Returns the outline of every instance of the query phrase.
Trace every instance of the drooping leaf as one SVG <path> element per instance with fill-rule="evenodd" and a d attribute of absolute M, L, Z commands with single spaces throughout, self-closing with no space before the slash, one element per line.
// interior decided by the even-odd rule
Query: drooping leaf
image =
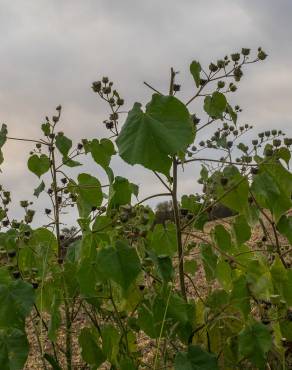
<path fill-rule="evenodd" d="M 190 71 L 193 77 L 197 88 L 200 86 L 200 77 L 201 67 L 200 63 L 196 61 L 192 61 L 192 63 L 190 65 Z"/>
<path fill-rule="evenodd" d="M 231 209 L 240 213 L 245 213 L 248 209 L 248 198 L 249 186 L 247 177 L 241 175 L 238 170 L 235 166 L 226 166 L 223 171 L 223 175 L 228 181 L 226 186 L 224 186 L 220 183 L 216 184 L 216 189 L 217 197 L 220 198 L 220 202 L 224 205 Z"/>
<path fill-rule="evenodd" d="M 28 160 L 28 166 L 29 170 L 35 174 L 39 177 L 40 177 L 48 171 L 50 167 L 50 161 L 48 157 L 44 154 L 41 154 L 39 157 L 37 154 L 33 154 Z"/>
<path fill-rule="evenodd" d="M 236 217 L 232 226 L 233 226 L 233 229 L 237 245 L 241 245 L 250 239 L 251 235 L 251 230 L 249 225 L 248 224 L 244 215 L 240 215 Z"/>
<path fill-rule="evenodd" d="M 226 252 L 230 252 L 230 251 L 232 247 L 231 238 L 229 232 L 223 227 L 225 226 L 218 224 L 220 225 L 216 225 L 214 231 L 214 240 L 217 245 L 222 251 Z"/>
<path fill-rule="evenodd" d="M 173 256 L 177 251 L 177 245 L 176 228 L 173 223 L 168 223 L 165 228 L 162 224 L 156 224 L 153 232 L 150 237 L 150 248 L 155 251 L 158 256 Z"/>
<path fill-rule="evenodd" d="M 62 159 L 62 163 L 67 166 L 73 168 L 73 167 L 77 167 L 82 165 L 83 164 L 79 162 L 72 159 L 68 157 L 63 157 Z"/>
<path fill-rule="evenodd" d="M 206 96 L 204 102 L 204 109 L 207 114 L 211 117 L 218 118 L 222 118 L 223 113 L 224 113 L 226 108 L 227 102 L 225 95 L 217 91 L 212 94 L 212 96 Z"/>
<path fill-rule="evenodd" d="M 78 203 L 79 211 L 81 216 L 86 217 L 89 213 L 93 207 L 97 207 L 101 205 L 102 199 L 103 198 L 102 194 L 101 185 L 98 179 L 90 175 L 91 174 L 81 173 L 78 177 L 78 192 L 79 196 L 78 199 Z"/>
<path fill-rule="evenodd" d="M 63 134 L 62 133 L 58 133 L 56 136 L 56 141 L 55 139 L 56 146 L 60 152 L 63 156 L 63 157 L 67 157 L 70 150 L 72 146 L 72 140 L 68 138 Z"/>
<path fill-rule="evenodd" d="M 231 294 L 231 300 L 234 306 L 238 308 L 243 314 L 245 318 L 247 317 L 250 312 L 250 295 L 248 289 L 247 281 L 245 276 L 241 274 L 233 283 L 233 288 Z"/>
<path fill-rule="evenodd" d="M 277 228 L 279 232 L 287 238 L 290 244 L 292 244 L 292 216 L 289 216 L 283 215 L 280 219 L 277 225 Z"/>
<path fill-rule="evenodd" d="M 78 338 L 78 341 L 81 348 L 81 354 L 84 361 L 90 365 L 91 365 L 92 369 L 98 369 L 102 363 L 106 360 L 106 358 L 99 345 L 98 340 L 98 336 L 94 329 L 85 327 L 81 331 Z"/>
<path fill-rule="evenodd" d="M 132 165 L 136 164 L 140 164 L 149 169 L 157 171 L 168 175 L 171 165 L 171 156 L 180 151 L 186 149 L 187 145 L 193 141 L 194 135 L 190 115 L 185 105 L 176 98 L 171 96 L 163 96 L 154 94 L 150 103 L 147 104 L 145 114 L 141 109 L 141 105 L 136 103 L 129 113 L 126 121 L 116 142 L 119 150 L 120 156 L 128 163 Z"/>
<path fill-rule="evenodd" d="M 112 185 L 110 196 L 109 205 L 110 208 L 117 208 L 122 205 L 129 204 L 131 203 L 131 197 L 133 192 L 133 188 L 131 183 L 125 178 L 120 176 L 116 176 L 114 181 Z"/>
<path fill-rule="evenodd" d="M 201 256 L 203 263 L 204 268 L 206 277 L 208 281 L 209 281 L 215 278 L 215 276 L 217 261 L 218 257 L 217 256 L 213 251 L 211 245 L 207 244 L 203 244 L 201 247 Z"/>
<path fill-rule="evenodd" d="M 16 328 L 10 328 L 6 330 L 0 330 L 0 366 L 1 370 L 19 370 L 23 369 L 28 355 L 29 349 L 29 344 L 25 332 L 20 330 Z"/>
<path fill-rule="evenodd" d="M 122 287 L 124 291 L 126 291 L 141 271 L 141 267 L 139 259 L 135 249 L 121 242 L 117 242 L 116 247 L 101 248 L 97 254 L 96 264 L 97 272 L 99 277 L 104 280 L 111 280 L 113 281 Z"/>
<path fill-rule="evenodd" d="M 102 343 L 103 352 L 108 360 L 109 361 L 113 364 L 117 364 L 117 356 L 119 352 L 119 344 L 121 336 L 120 335 L 117 329 L 112 325 L 108 324 L 103 327 L 101 331 Z"/>
<path fill-rule="evenodd" d="M 219 370 L 217 362 L 216 356 L 203 350 L 200 346 L 190 345 L 187 352 L 178 352 L 175 358 L 175 370 Z"/>
<path fill-rule="evenodd" d="M 34 193 L 34 196 L 38 197 L 40 194 L 45 188 L 45 183 L 42 181 L 39 186 L 35 189 L 33 195 Z"/>
<path fill-rule="evenodd" d="M 272 345 L 272 337 L 268 327 L 259 322 L 255 322 L 247 326 L 243 329 L 239 335 L 238 342 L 239 340 L 239 351 L 241 355 L 248 358 L 256 366 L 261 369 L 265 369 L 266 360 L 266 356 Z"/>

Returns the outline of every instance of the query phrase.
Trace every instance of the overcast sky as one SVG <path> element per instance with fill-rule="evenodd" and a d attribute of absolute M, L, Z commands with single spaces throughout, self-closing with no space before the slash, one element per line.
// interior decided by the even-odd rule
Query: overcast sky
<path fill-rule="evenodd" d="M 56 106 L 61 103 L 63 107 L 62 130 L 76 142 L 83 137 L 106 137 L 108 133 L 101 124 L 108 112 L 107 107 L 91 92 L 91 83 L 105 74 L 111 78 L 126 101 L 126 109 L 130 109 L 134 101 L 147 102 L 151 97 L 151 91 L 142 84 L 146 81 L 166 92 L 170 66 L 180 71 L 179 79 L 182 84 L 182 93 L 178 97 L 184 101 L 193 93 L 193 82 L 189 74 L 189 63 L 196 58 L 206 67 L 211 60 L 216 60 L 228 53 L 240 51 L 243 46 L 255 49 L 261 45 L 270 57 L 262 63 L 250 66 L 233 101 L 239 103 L 244 111 L 239 119 L 254 125 L 257 132 L 266 127 L 282 128 L 291 137 L 292 67 L 292 49 L 291 45 L 292 25 L 292 0 L 179 0 L 45 0 L 0 0 L 0 30 L 1 34 L 0 53 L 0 120 L 8 125 L 10 136 L 40 138 L 40 124 L 46 115 L 52 115 Z M 10 142 L 4 148 L 5 162 L 2 166 L 0 182 L 12 190 L 15 201 L 31 197 L 32 190 L 39 184 L 37 178 L 26 169 L 26 161 L 31 145 Z M 115 160 L 114 167 L 118 174 L 128 177 L 142 187 L 141 196 L 148 195 L 161 188 L 152 175 L 138 166 L 130 167 Z M 199 189 L 196 180 L 197 168 L 184 174 L 179 192 L 194 192 Z M 102 176 L 101 171 L 90 163 L 88 169 L 98 176 Z M 37 207 L 43 207 L 47 199 L 41 196 Z"/>

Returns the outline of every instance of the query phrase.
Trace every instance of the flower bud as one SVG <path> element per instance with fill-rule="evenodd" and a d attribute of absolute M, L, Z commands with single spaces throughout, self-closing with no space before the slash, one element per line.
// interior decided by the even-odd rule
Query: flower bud
<path fill-rule="evenodd" d="M 210 63 L 209 68 L 210 71 L 212 72 L 216 72 L 218 70 L 218 66 L 213 63 Z"/>
<path fill-rule="evenodd" d="M 260 50 L 258 53 L 258 59 L 261 60 L 265 60 L 267 56 L 267 55 L 264 51 Z"/>
<path fill-rule="evenodd" d="M 239 61 L 240 59 L 240 54 L 238 53 L 233 53 L 235 54 L 231 54 L 231 60 L 235 62 Z"/>
<path fill-rule="evenodd" d="M 225 84 L 225 82 L 223 81 L 218 81 L 217 85 L 218 87 L 218 89 L 220 89 L 224 88 Z"/>
<path fill-rule="evenodd" d="M 108 77 L 103 77 L 102 80 L 103 83 L 106 84 L 110 81 L 109 80 Z"/>
<path fill-rule="evenodd" d="M 242 48 L 241 53 L 243 54 L 241 55 L 248 56 L 250 53 L 250 49 L 248 48 Z"/>
<path fill-rule="evenodd" d="M 92 90 L 95 92 L 100 92 L 101 88 L 101 81 L 96 81 L 92 83 Z"/>

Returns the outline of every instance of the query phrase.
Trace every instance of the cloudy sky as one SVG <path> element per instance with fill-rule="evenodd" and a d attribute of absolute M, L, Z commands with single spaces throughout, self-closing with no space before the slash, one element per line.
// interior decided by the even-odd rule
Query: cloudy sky
<path fill-rule="evenodd" d="M 126 101 L 126 109 L 130 109 L 134 101 L 147 102 L 151 97 L 151 91 L 142 84 L 147 81 L 163 92 L 167 90 L 170 66 L 180 71 L 179 79 L 182 84 L 182 91 L 179 97 L 184 101 L 193 94 L 193 82 L 189 74 L 189 63 L 196 58 L 204 66 L 228 53 L 240 51 L 242 46 L 255 49 L 261 45 L 270 56 L 265 62 L 250 66 L 233 101 L 239 103 L 244 111 L 241 116 L 242 123 L 253 123 L 257 132 L 266 127 L 282 128 L 291 137 L 292 67 L 292 50 L 291 46 L 292 24 L 292 4 L 291 0 L 184 0 L 69 0 L 0 0 L 0 30 L 1 34 L 0 53 L 0 120 L 8 125 L 10 136 L 40 138 L 40 124 L 46 115 L 52 115 L 56 106 L 61 103 L 63 107 L 62 130 L 76 142 L 83 137 L 104 137 L 108 135 L 101 122 L 108 113 L 107 107 L 91 92 L 90 84 L 105 74 L 111 78 Z M 5 162 L 2 166 L 0 182 L 12 190 L 14 201 L 31 197 L 32 189 L 38 185 L 38 179 L 26 170 L 26 161 L 31 145 L 9 142 L 4 148 Z M 138 166 L 130 167 L 116 160 L 113 165 L 117 173 L 128 177 L 142 186 L 141 197 L 146 196 L 161 188 L 152 175 Z M 197 167 L 183 174 L 180 192 L 189 193 L 198 190 L 196 182 Z M 87 169 L 103 179 L 103 174 L 89 161 Z M 36 206 L 42 208 L 46 202 L 46 197 L 41 197 Z M 190 106 L 190 111 L 196 111 L 196 106 Z"/>

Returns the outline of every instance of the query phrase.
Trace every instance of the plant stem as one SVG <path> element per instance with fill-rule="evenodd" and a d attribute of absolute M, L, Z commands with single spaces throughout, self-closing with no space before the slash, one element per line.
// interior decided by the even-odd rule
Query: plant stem
<path fill-rule="evenodd" d="M 180 220 L 178 204 L 177 197 L 177 162 L 175 156 L 173 159 L 173 181 L 172 198 L 174 217 L 176 227 L 177 247 L 178 254 L 179 260 L 179 271 L 180 285 L 181 293 L 184 299 L 187 300 L 186 290 L 184 276 L 184 257 L 183 252 L 182 237 Z"/>
<path fill-rule="evenodd" d="M 184 261 L 183 250 L 182 239 L 180 219 L 178 204 L 177 195 L 177 187 L 178 179 L 177 181 L 178 167 L 177 169 L 178 163 L 175 155 L 174 154 L 172 163 L 173 169 L 173 183 L 171 192 L 172 198 L 173 209 L 175 225 L 176 227 L 177 247 L 179 262 L 178 261 L 179 267 L 179 272 L 180 288 L 183 298 L 187 301 L 186 289 L 185 285 L 184 274 Z M 171 69 L 169 95 L 173 97 L 174 89 L 174 82 L 176 73 L 172 67 Z"/>
<path fill-rule="evenodd" d="M 57 177 L 56 163 L 55 159 L 54 148 L 55 147 L 51 146 L 52 150 L 51 152 L 52 164 L 52 170 L 53 188 L 55 205 L 54 206 L 54 211 L 56 231 L 57 242 L 58 252 L 58 258 L 59 262 L 62 257 L 61 245 L 60 240 L 60 229 L 59 208 L 58 194 Z"/>
<path fill-rule="evenodd" d="M 66 329 L 66 354 L 67 370 L 72 370 L 72 345 L 71 330 L 71 326 L 70 311 L 69 306 L 67 301 L 67 297 L 64 297 L 65 309 Z"/>

